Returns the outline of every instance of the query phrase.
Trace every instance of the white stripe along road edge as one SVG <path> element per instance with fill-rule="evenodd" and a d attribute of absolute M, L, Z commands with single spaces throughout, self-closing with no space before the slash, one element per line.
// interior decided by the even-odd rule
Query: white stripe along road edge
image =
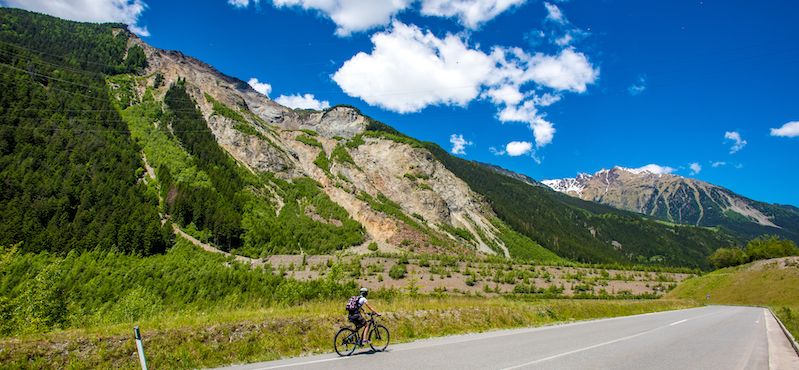
<path fill-rule="evenodd" d="M 311 361 L 304 362 L 300 363 L 295 363 L 272 366 L 254 369 L 255 370 L 266 370 L 282 368 L 290 367 L 294 367 L 313 364 L 333 361 L 346 359 L 350 357 L 337 357 L 333 358 L 330 358 Z"/>
<path fill-rule="evenodd" d="M 672 326 L 680 324 L 685 322 L 689 320 L 685 319 L 683 320 L 682 320 L 669 324 L 669 326 Z"/>

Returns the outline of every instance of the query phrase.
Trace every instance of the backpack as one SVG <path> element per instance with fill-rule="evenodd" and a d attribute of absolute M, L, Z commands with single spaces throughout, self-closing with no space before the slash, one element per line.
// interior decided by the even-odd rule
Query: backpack
<path fill-rule="evenodd" d="M 346 311 L 351 315 L 357 313 L 357 312 L 361 307 L 359 303 L 359 301 L 361 297 L 359 296 L 352 296 L 348 301 L 345 307 Z"/>

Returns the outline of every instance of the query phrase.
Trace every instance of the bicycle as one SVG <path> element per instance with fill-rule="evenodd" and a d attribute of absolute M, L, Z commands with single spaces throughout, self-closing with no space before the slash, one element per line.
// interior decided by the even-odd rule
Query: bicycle
<path fill-rule="evenodd" d="M 339 356 L 349 356 L 354 352 L 357 347 L 362 347 L 362 339 L 360 333 L 360 328 L 343 327 L 334 335 L 334 349 Z M 381 352 L 385 350 L 389 344 L 390 334 L 386 327 L 375 322 L 375 313 L 368 313 L 369 317 L 368 321 L 370 329 L 367 335 L 371 349 L 376 352 Z"/>

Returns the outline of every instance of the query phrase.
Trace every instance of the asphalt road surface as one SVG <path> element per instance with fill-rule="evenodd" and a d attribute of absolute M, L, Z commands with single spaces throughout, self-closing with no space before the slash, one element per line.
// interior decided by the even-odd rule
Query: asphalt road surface
<path fill-rule="evenodd" d="M 402 344 L 391 344 L 385 352 L 372 353 L 366 349 L 357 350 L 351 357 L 340 357 L 335 354 L 329 354 L 230 367 L 236 370 L 297 368 L 302 369 L 635 369 L 763 369 L 776 368 L 799 369 L 799 359 L 766 309 L 751 307 L 710 306 L 706 307 L 567 324 L 546 327 L 506 330 L 431 339 Z"/>

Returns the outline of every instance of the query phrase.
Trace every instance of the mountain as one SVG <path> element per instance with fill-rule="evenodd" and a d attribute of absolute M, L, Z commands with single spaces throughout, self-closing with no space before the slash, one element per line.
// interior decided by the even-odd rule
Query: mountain
<path fill-rule="evenodd" d="M 532 186 L 540 186 L 545 187 L 547 186 L 529 176 L 512 171 L 504 168 L 500 166 L 488 163 L 479 162 L 475 161 L 480 165 L 498 174 L 513 178 L 520 181 Z"/>
<path fill-rule="evenodd" d="M 763 234 L 775 234 L 799 241 L 799 213 L 796 207 L 769 204 L 748 199 L 729 190 L 706 182 L 671 174 L 659 174 L 643 169 L 632 169 L 620 167 L 615 167 L 609 170 L 604 169 L 592 174 L 580 173 L 577 177 L 555 180 L 546 180 L 542 182 L 555 190 L 581 199 L 609 205 L 617 208 L 645 214 L 670 222 L 700 226 L 721 226 L 744 238 L 751 238 Z"/>
<path fill-rule="evenodd" d="M 740 242 L 723 230 L 661 223 L 638 214 L 565 196 L 540 185 L 534 180 L 497 167 L 457 158 L 434 144 L 418 141 L 366 116 L 353 106 L 336 106 L 322 111 L 294 110 L 280 105 L 236 78 L 222 74 L 209 65 L 181 53 L 154 48 L 130 33 L 124 25 L 78 23 L 13 9 L 0 9 L 0 89 L 0 179 L 5 185 L 0 195 L 3 223 L 0 232 L 0 245 L 20 245 L 21 251 L 67 253 L 72 250 L 107 249 L 139 254 L 158 254 L 170 247 L 172 222 L 196 238 L 236 254 L 257 257 L 289 253 L 324 254 L 346 249 L 361 253 L 376 246 L 380 251 L 464 255 L 491 255 L 552 262 L 567 259 L 585 262 L 707 267 L 706 256 L 718 247 Z"/>

